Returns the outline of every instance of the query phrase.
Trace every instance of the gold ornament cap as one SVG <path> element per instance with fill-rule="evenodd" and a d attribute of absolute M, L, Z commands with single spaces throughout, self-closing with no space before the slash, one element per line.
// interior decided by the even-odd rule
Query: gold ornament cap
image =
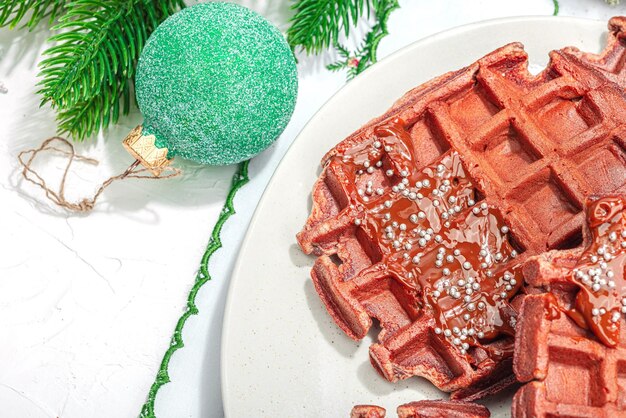
<path fill-rule="evenodd" d="M 153 135 L 142 135 L 143 126 L 139 125 L 131 131 L 123 141 L 123 145 L 127 151 L 155 176 L 158 177 L 166 167 L 170 164 L 171 160 L 167 158 L 168 148 L 159 148 L 155 146 L 156 137 Z"/>

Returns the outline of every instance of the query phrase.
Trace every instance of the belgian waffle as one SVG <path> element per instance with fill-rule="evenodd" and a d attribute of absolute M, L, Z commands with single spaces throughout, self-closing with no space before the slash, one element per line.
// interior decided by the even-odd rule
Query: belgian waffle
<path fill-rule="evenodd" d="M 562 416 L 573 417 L 626 417 L 626 335 L 620 332 L 626 311 L 626 285 L 623 272 L 626 267 L 626 195 L 602 197 L 591 203 L 588 212 L 590 229 L 586 251 L 554 251 L 529 260 L 523 271 L 530 291 L 522 303 L 516 337 L 514 371 L 520 382 L 529 382 L 514 396 L 513 418 Z"/>
<path fill-rule="evenodd" d="M 400 405 L 397 409 L 398 418 L 489 418 L 490 414 L 487 408 L 481 405 L 470 403 L 457 401 L 429 400 L 424 400 Z M 352 409 L 351 418 L 385 418 L 386 413 L 385 409 L 377 406 L 369 405 L 357 405 Z"/>
<path fill-rule="evenodd" d="M 371 362 L 386 379 L 393 381 L 416 375 L 424 377 L 456 399 L 477 399 L 515 382 L 511 372 L 513 344 L 520 265 L 527 258 L 543 252 L 577 247 L 582 243 L 583 205 L 588 195 L 626 192 L 626 99 L 623 92 L 626 77 L 624 45 L 626 18 L 611 18 L 608 44 L 601 55 L 586 54 L 569 47 L 551 52 L 549 66 L 535 77 L 527 72 L 527 56 L 520 43 L 508 44 L 465 68 L 441 76 L 410 91 L 381 116 L 374 119 L 330 150 L 322 160 L 323 171 L 314 187 L 312 212 L 297 240 L 305 253 L 318 255 L 311 274 L 318 294 L 338 326 L 352 339 L 362 339 L 376 318 L 381 327 L 377 343 L 370 348 Z"/>

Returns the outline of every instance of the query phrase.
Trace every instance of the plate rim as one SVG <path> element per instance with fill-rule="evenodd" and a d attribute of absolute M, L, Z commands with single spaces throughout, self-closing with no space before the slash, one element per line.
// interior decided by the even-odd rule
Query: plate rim
<path fill-rule="evenodd" d="M 268 198 L 268 190 L 296 144 L 312 124 L 332 106 L 334 102 L 340 99 L 346 92 L 359 85 L 367 82 L 371 75 L 383 70 L 385 66 L 414 49 L 418 49 L 423 45 L 434 42 L 438 42 L 440 39 L 457 36 L 462 33 L 490 26 L 496 26 L 506 24 L 518 24 L 528 22 L 548 24 L 556 20 L 574 25 L 595 24 L 601 23 L 608 24 L 605 20 L 580 17 L 564 16 L 526 15 L 525 16 L 505 17 L 494 18 L 460 25 L 434 33 L 404 46 L 376 63 L 355 78 L 338 89 L 311 117 L 305 124 L 288 147 L 270 177 L 250 220 L 234 263 L 227 289 L 227 293 L 221 330 L 220 351 L 220 387 L 224 416 L 230 416 L 231 407 L 228 398 L 228 383 L 227 351 L 229 331 L 228 325 L 234 314 L 234 294 L 233 290 L 243 264 L 243 255 L 250 242 L 252 226 L 258 221 L 261 209 L 265 204 Z"/>

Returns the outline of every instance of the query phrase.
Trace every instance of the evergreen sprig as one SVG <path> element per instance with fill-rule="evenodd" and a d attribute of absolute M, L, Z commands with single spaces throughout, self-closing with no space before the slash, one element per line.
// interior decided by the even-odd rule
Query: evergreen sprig
<path fill-rule="evenodd" d="M 392 11 L 399 7 L 397 0 L 296 0 L 292 8 L 297 11 L 291 21 L 292 25 L 287 32 L 287 40 L 293 49 L 300 48 L 307 53 L 318 53 L 331 46 L 335 48 L 340 56 L 340 60 L 327 66 L 330 71 L 347 70 L 349 80 L 376 61 L 376 50 L 381 39 L 388 34 L 387 27 L 387 21 Z M 364 38 L 360 46 L 354 53 L 350 53 L 347 48 L 339 43 L 338 38 L 342 31 L 347 37 L 357 24 L 359 19 L 365 16 L 369 17 L 372 11 L 375 19 L 374 24 Z"/>
<path fill-rule="evenodd" d="M 300 47 L 308 53 L 318 53 L 332 45 L 338 42 L 338 37 L 342 30 L 348 36 L 351 28 L 357 24 L 359 17 L 365 13 L 369 14 L 370 3 L 376 3 L 380 0 L 296 0 L 292 7 L 296 12 L 291 21 L 291 25 L 287 32 L 287 39 L 292 48 Z"/>
<path fill-rule="evenodd" d="M 340 56 L 340 60 L 327 66 L 328 70 L 335 71 L 347 69 L 348 80 L 359 74 L 371 65 L 377 61 L 377 49 L 380 42 L 388 33 L 387 26 L 387 22 L 392 11 L 399 7 L 398 0 L 379 0 L 372 5 L 376 22 L 369 31 L 361 44 L 354 53 L 350 53 L 346 47 L 337 43 L 333 44 Z"/>
<path fill-rule="evenodd" d="M 49 102 L 57 111 L 60 133 L 70 133 L 74 140 L 80 140 L 117 121 L 121 113 L 126 114 L 130 110 L 132 83 L 139 54 L 152 31 L 164 20 L 184 5 L 182 0 L 73 0 L 66 5 L 67 12 L 59 19 L 59 24 L 52 29 L 60 32 L 49 39 L 56 44 L 44 52 L 45 59 L 40 63 L 42 105 Z"/>
<path fill-rule="evenodd" d="M 2 0 L 0 3 L 0 27 L 5 27 L 14 28 L 23 20 L 28 17 L 24 25 L 30 30 L 34 29 L 39 23 L 47 19 L 51 26 L 62 13 L 69 0 Z"/>

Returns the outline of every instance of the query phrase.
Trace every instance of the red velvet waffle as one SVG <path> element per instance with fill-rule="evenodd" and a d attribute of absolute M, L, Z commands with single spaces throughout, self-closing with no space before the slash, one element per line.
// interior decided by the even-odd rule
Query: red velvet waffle
<path fill-rule="evenodd" d="M 526 258 L 548 250 L 577 247 L 582 241 L 583 203 L 589 195 L 626 191 L 626 100 L 623 92 L 624 34 L 626 18 L 613 18 L 608 46 L 600 56 L 584 54 L 569 48 L 552 52 L 549 67 L 536 77 L 527 72 L 527 57 L 521 44 L 509 44 L 463 69 L 440 76 L 408 92 L 388 112 L 365 125 L 330 151 L 322 161 L 323 172 L 314 187 L 312 212 L 298 238 L 302 250 L 318 256 L 311 274 L 316 288 L 333 319 L 351 338 L 362 339 L 376 318 L 380 323 L 379 342 L 370 348 L 371 363 L 390 381 L 417 375 L 427 378 L 440 389 L 454 393 L 452 398 L 475 399 L 515 382 L 511 372 L 516 302 L 508 303 L 520 288 L 520 265 Z"/>
<path fill-rule="evenodd" d="M 530 260 L 523 270 L 532 294 L 525 298 L 520 312 L 516 338 L 514 370 L 520 382 L 529 382 L 514 396 L 513 418 L 566 416 L 571 417 L 626 417 L 626 333 L 620 333 L 626 311 L 626 282 L 623 277 L 626 266 L 626 195 L 601 198 L 591 203 L 588 215 L 590 227 L 586 251 L 551 252 Z"/>
<path fill-rule="evenodd" d="M 481 405 L 459 401 L 423 400 L 402 405 L 397 408 L 398 418 L 489 418 L 490 414 L 487 408 Z M 385 418 L 385 409 L 377 406 L 367 405 L 356 405 L 351 412 L 351 418 Z"/>

